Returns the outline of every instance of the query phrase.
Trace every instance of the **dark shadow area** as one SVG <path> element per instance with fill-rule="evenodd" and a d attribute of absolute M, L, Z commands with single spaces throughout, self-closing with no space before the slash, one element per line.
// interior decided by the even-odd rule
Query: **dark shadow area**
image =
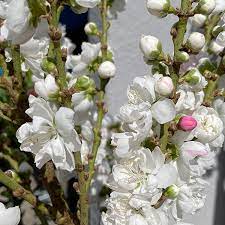
<path fill-rule="evenodd" d="M 60 21 L 61 23 L 62 24 L 66 26 L 66 35 L 76 46 L 76 50 L 75 48 L 74 54 L 77 54 L 81 52 L 81 45 L 83 41 L 87 41 L 88 39 L 84 31 L 84 27 L 86 24 L 88 20 L 88 13 L 80 14 L 79 15 L 74 13 L 69 7 L 65 7 L 61 15 Z"/>
<path fill-rule="evenodd" d="M 212 225 L 225 225 L 225 192 L 224 188 L 225 176 L 225 151 L 223 150 L 222 149 L 218 157 L 218 176 L 216 198 L 214 216 L 214 224 Z"/>

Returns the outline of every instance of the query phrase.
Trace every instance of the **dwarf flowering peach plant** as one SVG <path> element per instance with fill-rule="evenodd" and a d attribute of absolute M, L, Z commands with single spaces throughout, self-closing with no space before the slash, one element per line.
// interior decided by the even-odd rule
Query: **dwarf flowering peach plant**
<path fill-rule="evenodd" d="M 34 224 L 85 225 L 191 225 L 184 220 L 186 215 L 193 215 L 205 205 L 207 182 L 203 179 L 206 172 L 214 166 L 217 153 L 221 150 L 224 142 L 225 105 L 224 101 L 225 93 L 222 82 L 225 71 L 225 21 L 224 17 L 225 5 L 224 0 L 181 0 L 179 8 L 175 8 L 171 0 L 146 0 L 146 12 L 162 19 L 170 14 L 178 20 L 170 29 L 174 48 L 172 52 L 164 52 L 165 43 L 147 33 L 140 35 L 139 47 L 150 72 L 134 79 L 127 89 L 127 102 L 120 107 L 119 115 L 108 115 L 105 97 L 107 84 L 117 73 L 114 61 L 113 46 L 109 46 L 108 37 L 111 20 L 117 18 L 120 11 L 125 9 L 126 1 L 122 0 L 0 0 L 0 148 L 0 225 L 10 225 L 27 224 L 24 219 L 28 211 Z M 91 8 L 95 8 L 99 14 L 101 23 L 90 22 L 83 28 L 86 34 L 94 37 L 95 42 L 83 42 L 80 54 L 74 55 L 75 46 L 66 36 L 65 28 L 60 24 L 59 20 L 64 7 L 69 7 L 77 14 L 85 13 Z M 91 200 L 97 196 L 101 196 L 102 201 L 98 209 L 92 207 Z M 94 214 L 101 214 L 101 218 L 97 223 L 93 221 L 93 210 L 97 210 Z M 138 6 L 143 3 L 133 1 Z M 67 187 L 73 190 L 67 193 Z"/>

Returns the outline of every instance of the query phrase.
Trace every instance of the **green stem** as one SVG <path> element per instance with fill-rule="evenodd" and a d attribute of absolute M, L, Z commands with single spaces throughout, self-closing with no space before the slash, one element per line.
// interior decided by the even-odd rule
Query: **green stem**
<path fill-rule="evenodd" d="M 221 19 L 221 14 L 215 14 L 217 15 L 213 15 L 209 17 L 208 18 L 205 25 L 205 32 L 206 46 L 208 46 L 213 38 L 212 32 L 214 27 L 216 26 Z"/>
<path fill-rule="evenodd" d="M 224 74 L 225 68 L 223 64 L 223 58 L 222 58 L 220 63 L 216 71 L 217 78 L 213 80 L 209 80 L 208 83 L 208 84 L 204 91 L 205 95 L 204 99 L 204 103 L 207 105 L 211 105 L 212 102 L 214 98 L 214 91 L 216 90 L 218 83 L 220 75 L 221 77 Z"/>
<path fill-rule="evenodd" d="M 179 21 L 174 25 L 173 29 L 173 32 L 174 54 L 173 65 L 170 67 L 171 77 L 173 81 L 174 85 L 175 88 L 174 93 L 176 93 L 176 89 L 179 77 L 180 69 L 182 63 L 176 60 L 179 58 L 179 57 L 181 49 L 182 49 L 185 35 L 186 32 L 188 19 L 190 17 L 184 15 L 189 13 L 190 10 L 192 5 L 190 0 L 182 0 L 181 3 L 181 8 L 182 16 L 179 17 Z M 161 150 L 166 153 L 167 143 L 168 145 L 169 127 L 169 123 L 162 125 L 161 129 L 162 129 L 160 141 Z"/>
<path fill-rule="evenodd" d="M 0 183 L 4 184 L 4 185 L 10 189 L 15 193 L 15 192 L 19 192 L 22 194 L 19 196 L 28 202 L 33 206 L 36 207 L 37 203 L 37 200 L 35 196 L 29 191 L 25 189 L 13 179 L 8 176 L 1 170 L 0 171 Z"/>
<path fill-rule="evenodd" d="M 89 217 L 89 206 L 88 202 L 89 196 L 89 192 L 86 187 L 86 183 L 84 167 L 82 164 L 81 156 L 80 152 L 76 152 L 75 154 L 76 170 L 78 174 L 78 179 L 80 202 L 80 225 L 88 225 Z"/>
<path fill-rule="evenodd" d="M 14 72 L 14 74 L 17 79 L 18 83 L 17 87 L 19 91 L 23 91 L 20 89 L 22 89 L 23 79 L 21 67 L 21 63 L 20 48 L 18 45 L 11 45 L 11 50 L 13 62 Z"/>
<path fill-rule="evenodd" d="M 109 80 L 104 79 L 100 79 L 101 84 L 99 93 L 98 94 L 98 102 L 97 100 L 98 114 L 97 121 L 96 125 L 93 130 L 94 134 L 94 141 L 92 151 L 92 156 L 90 160 L 89 161 L 89 177 L 87 187 L 88 189 L 90 186 L 92 178 L 93 179 L 95 172 L 95 163 L 97 155 L 98 150 L 101 143 L 101 134 L 102 122 L 105 114 L 104 105 L 105 89 L 107 84 Z M 102 28 L 101 42 L 101 46 L 102 54 L 103 61 L 107 60 L 107 49 L 108 35 L 107 37 L 108 32 L 107 11 L 107 0 L 102 0 L 101 7 Z"/>
<path fill-rule="evenodd" d="M 169 131 L 170 123 L 167 123 L 161 126 L 162 135 L 161 133 L 160 145 L 161 151 L 164 153 L 166 153 L 166 150 L 168 142 Z"/>
<path fill-rule="evenodd" d="M 174 66 L 174 71 L 177 77 L 175 80 L 176 84 L 177 83 L 178 77 L 180 70 L 181 63 L 177 62 L 177 58 L 179 57 L 180 51 L 182 49 L 185 35 L 187 27 L 188 18 L 190 17 L 186 16 L 181 16 L 180 15 L 179 20 L 175 26 L 176 32 L 173 38 L 174 48 L 174 63 L 173 68 Z M 189 0 L 182 0 L 181 3 L 181 10 L 183 15 L 188 14 L 188 13 L 191 9 L 191 1 Z"/>
<path fill-rule="evenodd" d="M 12 178 L 11 178 L 5 174 L 1 169 L 0 172 L 0 183 L 1 183 L 10 189 L 16 197 L 19 197 L 25 200 L 32 205 L 35 209 L 35 210 L 39 212 L 39 216 L 41 213 L 42 217 L 49 216 L 49 212 L 52 210 L 51 206 L 48 206 L 44 205 L 44 203 L 38 201 L 35 195 L 33 195 L 30 191 L 25 189 L 24 187 L 19 184 Z"/>
<path fill-rule="evenodd" d="M 58 72 L 57 77 L 57 81 L 59 86 L 61 90 L 65 89 L 67 87 L 66 72 L 65 67 L 65 63 L 63 60 L 61 46 L 61 34 L 62 36 L 60 29 L 58 28 L 59 24 L 59 17 L 63 8 L 61 5 L 59 5 L 57 0 L 54 0 L 51 4 L 51 19 L 49 23 L 49 29 L 52 34 L 50 35 L 51 41 L 50 40 L 49 54 L 48 54 L 50 58 L 54 58 L 56 65 L 57 70 Z"/>
<path fill-rule="evenodd" d="M 98 99 L 97 103 L 98 113 L 97 121 L 95 126 L 93 129 L 94 136 L 94 140 L 92 150 L 92 156 L 89 160 L 89 165 L 88 176 L 85 176 L 84 172 L 80 171 L 78 176 L 79 176 L 80 199 L 80 205 L 81 217 L 80 219 L 81 225 L 89 225 L 89 204 L 88 200 L 90 185 L 91 187 L 91 182 L 94 177 L 95 173 L 95 163 L 99 147 L 101 143 L 101 134 L 102 122 L 105 114 L 104 105 L 105 89 L 110 79 L 100 79 L 100 90 L 98 93 Z M 102 0 L 100 5 L 102 25 L 102 31 L 100 35 L 101 46 L 102 56 L 102 60 L 103 62 L 107 60 L 108 44 L 108 29 L 107 12 L 108 8 L 107 4 L 107 0 Z M 81 162 L 80 158 L 75 153 L 76 164 Z"/>

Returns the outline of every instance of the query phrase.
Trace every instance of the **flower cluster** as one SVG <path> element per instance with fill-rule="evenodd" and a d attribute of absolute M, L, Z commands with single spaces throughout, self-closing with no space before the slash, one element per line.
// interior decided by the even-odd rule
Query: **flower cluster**
<path fill-rule="evenodd" d="M 93 127 L 96 122 L 96 111 L 94 107 L 94 97 L 96 93 L 95 81 L 88 76 L 98 71 L 100 78 L 107 79 L 114 77 L 116 72 L 116 68 L 113 62 L 112 53 L 109 49 L 106 61 L 102 59 L 101 42 L 93 44 L 86 42 L 82 43 L 82 50 L 81 54 L 77 55 L 72 54 L 75 47 L 65 35 L 64 28 L 48 32 L 49 26 L 49 22 L 43 17 L 36 26 L 29 22 L 31 15 L 32 8 L 26 0 L 20 0 L 18 1 L 0 1 L 1 16 L 3 22 L 0 28 L 2 42 L 7 41 L 20 45 L 20 52 L 23 58 L 22 67 L 23 74 L 31 70 L 34 84 L 34 93 L 29 98 L 29 102 L 30 108 L 25 112 L 32 120 L 32 122 L 26 123 L 19 128 L 17 132 L 17 136 L 18 140 L 21 144 L 21 150 L 35 154 L 35 162 L 37 167 L 41 168 L 47 161 L 52 160 L 57 168 L 70 171 L 75 170 L 75 165 L 73 153 L 77 151 L 81 151 L 84 165 L 90 153 L 93 141 Z M 61 44 L 61 49 L 66 51 L 65 72 L 64 70 L 66 80 L 62 85 L 61 80 L 57 78 L 59 72 L 56 63 L 51 55 L 51 50 L 48 46 L 52 39 L 56 39 L 62 35 Z M 75 11 L 84 12 L 89 8 L 94 8 L 101 2 L 98 0 L 90 1 L 84 0 L 77 0 L 71 6 Z M 98 26 L 94 23 L 88 23 L 85 28 L 87 34 L 97 35 L 98 31 Z M 8 47 L 5 52 L 8 62 L 12 60 L 12 55 L 11 51 Z M 43 9 L 50 6 L 48 2 L 40 1 L 40 5 Z M 76 133 L 75 126 L 80 126 L 81 134 Z M 111 122 L 107 120 L 105 127 L 109 126 Z M 108 138 L 106 134 L 101 136 Z M 104 137 L 101 141 L 105 143 Z"/>
<path fill-rule="evenodd" d="M 143 35 L 140 41 L 140 47 L 146 63 L 152 66 L 152 73 L 142 77 L 136 77 L 127 90 L 128 102 L 120 108 L 120 116 L 123 132 L 112 134 L 112 144 L 115 148 L 115 155 L 117 162 L 113 167 L 111 176 L 108 181 L 108 185 L 113 191 L 106 203 L 107 211 L 102 214 L 102 224 L 107 225 L 120 225 L 124 224 L 135 225 L 148 225 L 157 224 L 163 225 L 174 224 L 188 224 L 183 222 L 184 216 L 195 213 L 204 206 L 206 195 L 207 182 L 203 180 L 203 175 L 214 166 L 216 153 L 224 144 L 224 105 L 223 90 L 214 90 L 211 85 L 215 88 L 218 81 L 218 76 L 224 74 L 223 60 L 212 60 L 215 55 L 222 54 L 224 47 L 224 36 L 223 26 L 213 27 L 212 36 L 207 37 L 201 27 L 207 20 L 209 24 L 212 19 L 220 19 L 218 10 L 225 10 L 217 7 L 221 1 L 208 0 L 200 0 L 197 4 L 188 6 L 191 13 L 192 31 L 186 41 L 182 39 L 179 49 L 175 49 L 173 58 L 163 52 L 162 44 L 156 37 Z M 161 18 L 171 14 L 181 15 L 186 8 L 177 11 L 171 5 L 169 0 L 147 0 L 147 8 L 150 13 Z M 181 24 L 185 21 L 179 22 L 173 28 L 171 32 L 175 42 L 175 48 L 182 31 Z M 212 45 L 217 45 L 217 52 L 212 51 Z M 217 36 L 213 35 L 217 30 Z"/>
<path fill-rule="evenodd" d="M 108 43 L 109 18 L 115 19 L 120 11 L 124 10 L 127 0 L 40 0 L 36 1 L 22 0 L 0 0 L 0 61 L 3 65 L 0 69 L 0 87 L 7 93 L 6 100 L 0 102 L 0 117 L 19 127 L 16 133 L 21 152 L 32 153 L 36 167 L 41 170 L 44 185 L 51 199 L 52 206 L 38 201 L 29 186 L 29 173 L 24 181 L 20 173 L 20 163 L 10 156 L 4 159 L 18 171 L 18 178 L 13 177 L 13 173 L 4 173 L 0 168 L 0 182 L 13 191 L 13 195 L 24 199 L 37 209 L 37 214 L 42 220 L 54 210 L 53 220 L 57 223 L 74 224 L 74 219 L 80 219 L 80 224 L 89 225 L 89 194 L 97 192 L 92 185 L 93 179 L 106 183 L 113 191 L 106 203 L 107 211 L 102 214 L 102 224 L 107 225 L 187 225 L 183 220 L 186 215 L 195 213 L 204 206 L 207 183 L 203 178 L 206 172 L 214 166 L 216 154 L 224 142 L 225 110 L 225 90 L 219 86 L 220 79 L 225 73 L 225 20 L 223 14 L 225 7 L 223 0 L 202 0 L 196 1 L 182 0 L 180 9 L 174 8 L 169 0 L 146 0 L 147 12 L 162 19 L 171 13 L 180 19 L 172 26 L 171 33 L 174 45 L 174 55 L 166 54 L 163 50 L 163 45 L 158 38 L 150 35 L 142 35 L 139 44 L 145 62 L 150 66 L 151 72 L 144 76 L 135 78 L 127 91 L 127 102 L 120 109 L 119 118 L 122 126 L 114 126 L 118 121 L 107 114 L 105 99 L 106 85 L 116 74 L 113 51 Z M 85 25 L 84 32 L 94 37 L 95 43 L 83 42 L 80 54 L 73 55 L 75 47 L 66 36 L 66 30 L 59 22 L 60 13 L 66 4 L 76 13 L 84 13 L 91 8 L 98 7 L 101 15 L 101 27 L 92 21 Z M 73 186 L 75 191 L 79 194 L 78 215 L 72 215 L 62 193 L 62 189 L 56 177 L 55 170 L 68 172 L 77 178 Z M 4 205 L 0 203 L 0 225 L 3 220 L 5 225 L 18 225 L 20 218 L 20 212 L 18 207 L 6 209 Z M 107 160 L 108 152 L 108 141 L 110 137 L 114 152 L 115 161 L 110 176 L 110 164 Z M 11 155 L 11 149 L 6 145 L 12 141 L 6 141 L 2 146 Z M 29 107 L 24 103 L 28 97 Z M 186 32 L 190 22 L 190 31 Z M 117 132 L 112 133 L 112 126 Z M 28 189 L 21 187 L 24 183 Z"/>
<path fill-rule="evenodd" d="M 14 104 L 20 104 L 19 98 L 25 98 L 29 95 L 28 101 L 29 107 L 25 112 L 27 116 L 23 116 L 30 122 L 23 119 L 18 122 L 20 126 L 16 133 L 17 140 L 20 144 L 20 150 L 33 154 L 36 167 L 40 169 L 49 162 L 53 163 L 56 170 L 64 170 L 70 173 L 79 167 L 74 174 L 79 179 L 78 192 L 84 187 L 88 195 L 93 178 L 105 183 L 106 176 L 110 171 L 110 167 L 106 157 L 108 155 L 107 146 L 110 133 L 108 128 L 118 121 L 107 115 L 106 105 L 104 101 L 105 87 L 109 81 L 116 73 L 113 57 L 113 53 L 107 43 L 108 24 L 107 15 L 113 18 L 117 17 L 118 12 L 124 10 L 126 1 L 122 4 L 118 1 L 85 0 L 55 1 L 40 0 L 36 1 L 20 0 L 0 0 L 0 29 L 1 59 L 5 67 L 0 70 L 4 80 L 8 71 L 10 88 L 15 88 Z M 90 8 L 99 7 L 103 18 L 101 31 L 94 22 L 88 23 L 84 29 L 87 35 L 93 35 L 97 39 L 96 43 L 83 42 L 81 47 L 82 51 L 77 55 L 72 54 L 76 46 L 66 37 L 66 29 L 59 22 L 60 13 L 65 5 L 69 6 L 75 13 L 86 13 Z M 19 217 L 15 217 L 16 222 L 7 222 L 0 210 L 0 220 L 4 221 L 4 225 L 15 225 L 19 223 Z M 85 169 L 85 183 L 80 184 L 80 176 L 84 176 Z M 72 217 L 69 222 L 65 220 L 65 224 L 72 224 Z M 95 169 L 99 172 L 95 177 Z M 32 89 L 27 90 L 27 86 Z"/>

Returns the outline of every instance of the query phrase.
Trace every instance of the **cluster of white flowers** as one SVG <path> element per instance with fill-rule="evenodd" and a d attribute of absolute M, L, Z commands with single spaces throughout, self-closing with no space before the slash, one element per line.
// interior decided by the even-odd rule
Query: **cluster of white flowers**
<path fill-rule="evenodd" d="M 120 108 L 120 116 L 123 132 L 113 134 L 112 143 L 115 147 L 115 155 L 118 162 L 113 167 L 112 173 L 108 181 L 108 185 L 113 191 L 106 203 L 107 211 L 102 214 L 102 224 L 107 225 L 167 225 L 171 224 L 178 225 L 189 225 L 182 221 L 185 215 L 195 213 L 204 206 L 206 195 L 207 182 L 203 180 L 203 175 L 214 166 L 216 151 L 222 147 L 224 140 L 224 97 L 216 98 L 212 107 L 205 106 L 204 101 L 205 95 L 204 91 L 208 84 L 205 72 L 213 71 L 217 68 L 210 62 L 210 58 L 202 58 L 196 67 L 189 67 L 184 73 L 180 75 L 178 83 L 171 79 L 172 75 L 168 64 L 164 63 L 165 55 L 162 49 L 162 44 L 156 37 L 143 35 L 140 41 L 140 48 L 144 56 L 145 61 L 153 65 L 152 73 L 143 77 L 136 77 L 127 90 L 128 102 Z M 176 60 L 186 63 L 190 58 L 189 53 L 198 54 L 201 50 L 207 52 L 206 39 L 201 30 L 191 33 L 184 44 L 184 48 Z M 194 9 L 196 15 L 191 19 L 193 26 L 201 29 L 209 14 L 218 12 L 218 5 L 222 2 L 211 0 L 200 0 Z M 164 17 L 175 10 L 171 5 L 169 0 L 146 0 L 148 11 L 155 16 Z M 217 53 L 221 53 L 225 45 L 224 32 L 222 28 L 213 42 L 220 46 Z"/>
<path fill-rule="evenodd" d="M 78 151 L 83 151 L 82 158 L 85 163 L 91 150 L 93 139 L 92 129 L 96 121 L 96 110 L 94 109 L 93 98 L 95 90 L 95 82 L 87 76 L 99 71 L 100 78 L 107 79 L 115 76 L 116 70 L 112 57 L 101 64 L 101 43 L 93 44 L 86 42 L 82 43 L 82 53 L 79 55 L 71 55 L 75 47 L 65 35 L 63 26 L 61 27 L 62 37 L 62 48 L 67 48 L 67 58 L 66 62 L 67 82 L 66 86 L 70 89 L 75 89 L 70 98 L 71 108 L 61 107 L 58 101 L 60 97 L 60 89 L 55 78 L 56 65 L 48 59 L 48 49 L 50 40 L 48 33 L 48 24 L 45 18 L 41 19 L 35 28 L 29 21 L 31 14 L 27 0 L 20 0 L 16 1 L 12 0 L 4 1 L 0 0 L 0 16 L 3 20 L 0 30 L 1 40 L 7 40 L 20 45 L 20 50 L 24 60 L 22 67 L 23 72 L 32 71 L 32 79 L 34 83 L 35 94 L 29 96 L 29 102 L 30 108 L 25 112 L 31 117 L 32 122 L 26 123 L 19 128 L 17 132 L 17 136 L 18 140 L 21 144 L 21 151 L 31 152 L 35 154 L 35 162 L 38 168 L 41 168 L 47 161 L 52 160 L 57 168 L 65 170 L 71 171 L 75 168 L 73 152 Z M 74 2 L 74 8 L 93 8 L 99 4 L 100 0 L 78 0 Z M 99 30 L 94 22 L 86 25 L 85 30 L 88 34 L 89 29 Z M 113 122 L 106 118 L 102 132 L 106 133 L 104 129 Z M 8 61 L 12 60 L 10 49 L 6 49 L 6 55 Z M 81 126 L 81 136 L 76 132 L 75 126 Z M 102 138 L 102 143 L 106 143 L 106 139 Z M 109 137 L 105 134 L 101 136 L 107 138 Z M 45 4 L 48 4 L 46 0 Z M 112 55 L 112 52 L 108 52 Z"/>
<path fill-rule="evenodd" d="M 92 150 L 94 142 L 94 128 L 98 122 L 95 104 L 95 96 L 97 92 L 94 80 L 90 76 L 98 72 L 100 78 L 108 80 L 116 75 L 116 68 L 113 62 L 113 54 L 108 47 L 106 59 L 102 57 L 101 44 L 85 42 L 82 45 L 82 50 L 81 54 L 77 55 L 72 54 L 75 47 L 68 38 L 65 37 L 65 29 L 61 26 L 58 30 L 54 30 L 49 23 L 50 18 L 46 9 L 51 10 L 51 2 L 43 0 L 37 3 L 37 8 L 33 9 L 38 12 L 39 8 L 44 11 L 44 16 L 38 15 L 35 21 L 32 10 L 32 2 L 25 0 L 0 0 L 0 43 L 6 42 L 10 43 L 10 47 L 5 49 L 6 62 L 12 61 L 13 55 L 11 50 L 11 45 L 19 45 L 22 63 L 21 67 L 24 78 L 28 72 L 31 72 L 34 85 L 34 90 L 29 97 L 29 108 L 25 111 L 32 121 L 24 124 L 19 128 L 16 134 L 18 140 L 21 144 L 20 149 L 23 151 L 35 154 L 35 163 L 38 168 L 42 168 L 48 161 L 52 161 L 57 169 L 64 170 L 72 172 L 75 168 L 74 152 L 80 151 L 83 165 L 87 165 L 92 155 Z M 101 141 L 95 163 L 99 171 L 97 179 L 105 182 L 106 176 L 110 171 L 110 167 L 105 158 L 108 153 L 106 148 L 109 137 L 108 127 L 116 121 L 107 115 L 103 119 L 101 130 Z M 61 47 L 62 51 L 66 52 L 65 61 L 65 82 L 63 87 L 59 84 L 56 60 L 49 55 L 53 49 L 50 46 L 52 36 L 56 35 L 58 39 L 61 39 Z M 101 0 L 73 0 L 66 3 L 77 13 L 84 13 L 89 9 L 100 5 Z M 3 205 L 0 210 L 0 224 L 15 225 L 19 224 L 19 216 L 7 216 L 11 211 L 5 211 Z M 110 17 L 115 18 L 120 11 L 124 10 L 126 0 L 123 4 L 117 0 L 110 2 L 108 13 Z M 85 32 L 89 35 L 99 35 L 97 24 L 90 22 L 85 27 Z"/>
<path fill-rule="evenodd" d="M 122 123 L 122 132 L 112 134 L 112 144 L 115 148 L 116 163 L 108 180 L 108 185 L 113 191 L 107 201 L 107 211 L 102 214 L 102 224 L 110 225 L 189 225 L 183 222 L 183 217 L 187 214 L 193 214 L 203 207 L 205 199 L 205 191 L 207 184 L 203 179 L 204 173 L 213 167 L 217 150 L 221 148 L 224 142 L 225 108 L 223 93 L 211 103 L 206 95 L 206 90 L 210 82 L 215 82 L 218 78 L 217 72 L 222 75 L 216 64 L 210 61 L 210 57 L 220 57 L 225 45 L 224 17 L 214 28 L 210 38 L 202 32 L 203 27 L 212 17 L 225 10 L 224 0 L 200 0 L 193 4 L 193 10 L 186 15 L 172 7 L 170 0 L 145 0 L 148 12 L 158 17 L 162 18 L 170 14 L 175 14 L 184 17 L 191 17 L 193 31 L 175 53 L 174 59 L 164 53 L 162 45 L 159 39 L 150 35 L 142 35 L 140 42 L 140 48 L 146 63 L 152 65 L 152 73 L 142 77 L 136 77 L 127 90 L 128 102 L 121 107 L 119 116 Z M 19 128 L 16 135 L 22 151 L 34 153 L 35 157 L 35 163 L 38 168 L 42 168 L 48 161 L 52 161 L 57 169 L 72 172 L 75 168 L 74 152 L 81 152 L 81 160 L 84 167 L 90 162 L 96 134 L 94 128 L 99 119 L 96 110 L 95 98 L 97 90 L 93 77 L 97 71 L 101 82 L 106 82 L 116 74 L 116 69 L 111 48 L 100 43 L 94 43 L 84 42 L 81 47 L 83 51 L 78 55 L 72 55 L 75 46 L 65 36 L 64 27 L 54 30 L 48 23 L 46 16 L 40 17 L 38 21 L 32 21 L 31 7 L 28 0 L 0 0 L 0 42 L 8 41 L 12 45 L 19 45 L 21 55 L 23 76 L 30 70 L 34 84 L 34 92 L 29 97 L 29 107 L 25 112 L 32 120 L 24 124 Z M 101 136 L 100 145 L 95 164 L 103 175 L 109 173 L 110 167 L 104 160 L 107 154 L 106 145 L 110 134 L 107 129 L 115 120 L 105 114 L 101 128 L 97 135 Z M 20 218 L 19 207 L 7 209 L 0 203 L 0 225 L 3 220 L 5 225 L 18 225 Z M 101 0 L 71 0 L 70 5 L 75 12 L 82 13 L 99 5 Z M 65 65 L 65 69 L 59 66 L 56 59 L 50 57 L 52 49 L 50 43 L 61 39 L 61 46 Z M 197 65 L 189 67 L 183 72 L 173 70 L 174 64 L 188 63 L 192 55 L 209 56 L 208 58 L 201 58 Z M 126 1 L 115 0 L 109 2 L 108 16 L 115 19 L 118 13 L 125 8 Z M 89 35 L 94 35 L 99 38 L 101 32 L 95 23 L 91 22 L 85 26 L 85 32 Z M 8 47 L 5 52 L 7 62 L 12 61 L 13 52 Z M 48 1 L 42 0 L 41 4 L 50 9 L 51 5 Z M 59 79 L 60 72 L 66 74 L 63 81 Z M 225 67 L 225 58 L 219 63 Z M 99 178 L 105 182 L 105 177 L 100 174 Z M 177 36 L 172 28 L 172 35 Z M 104 104 L 99 101 L 96 106 Z M 52 36 L 58 40 L 52 40 Z M 213 100 L 212 96 L 208 97 Z"/>

